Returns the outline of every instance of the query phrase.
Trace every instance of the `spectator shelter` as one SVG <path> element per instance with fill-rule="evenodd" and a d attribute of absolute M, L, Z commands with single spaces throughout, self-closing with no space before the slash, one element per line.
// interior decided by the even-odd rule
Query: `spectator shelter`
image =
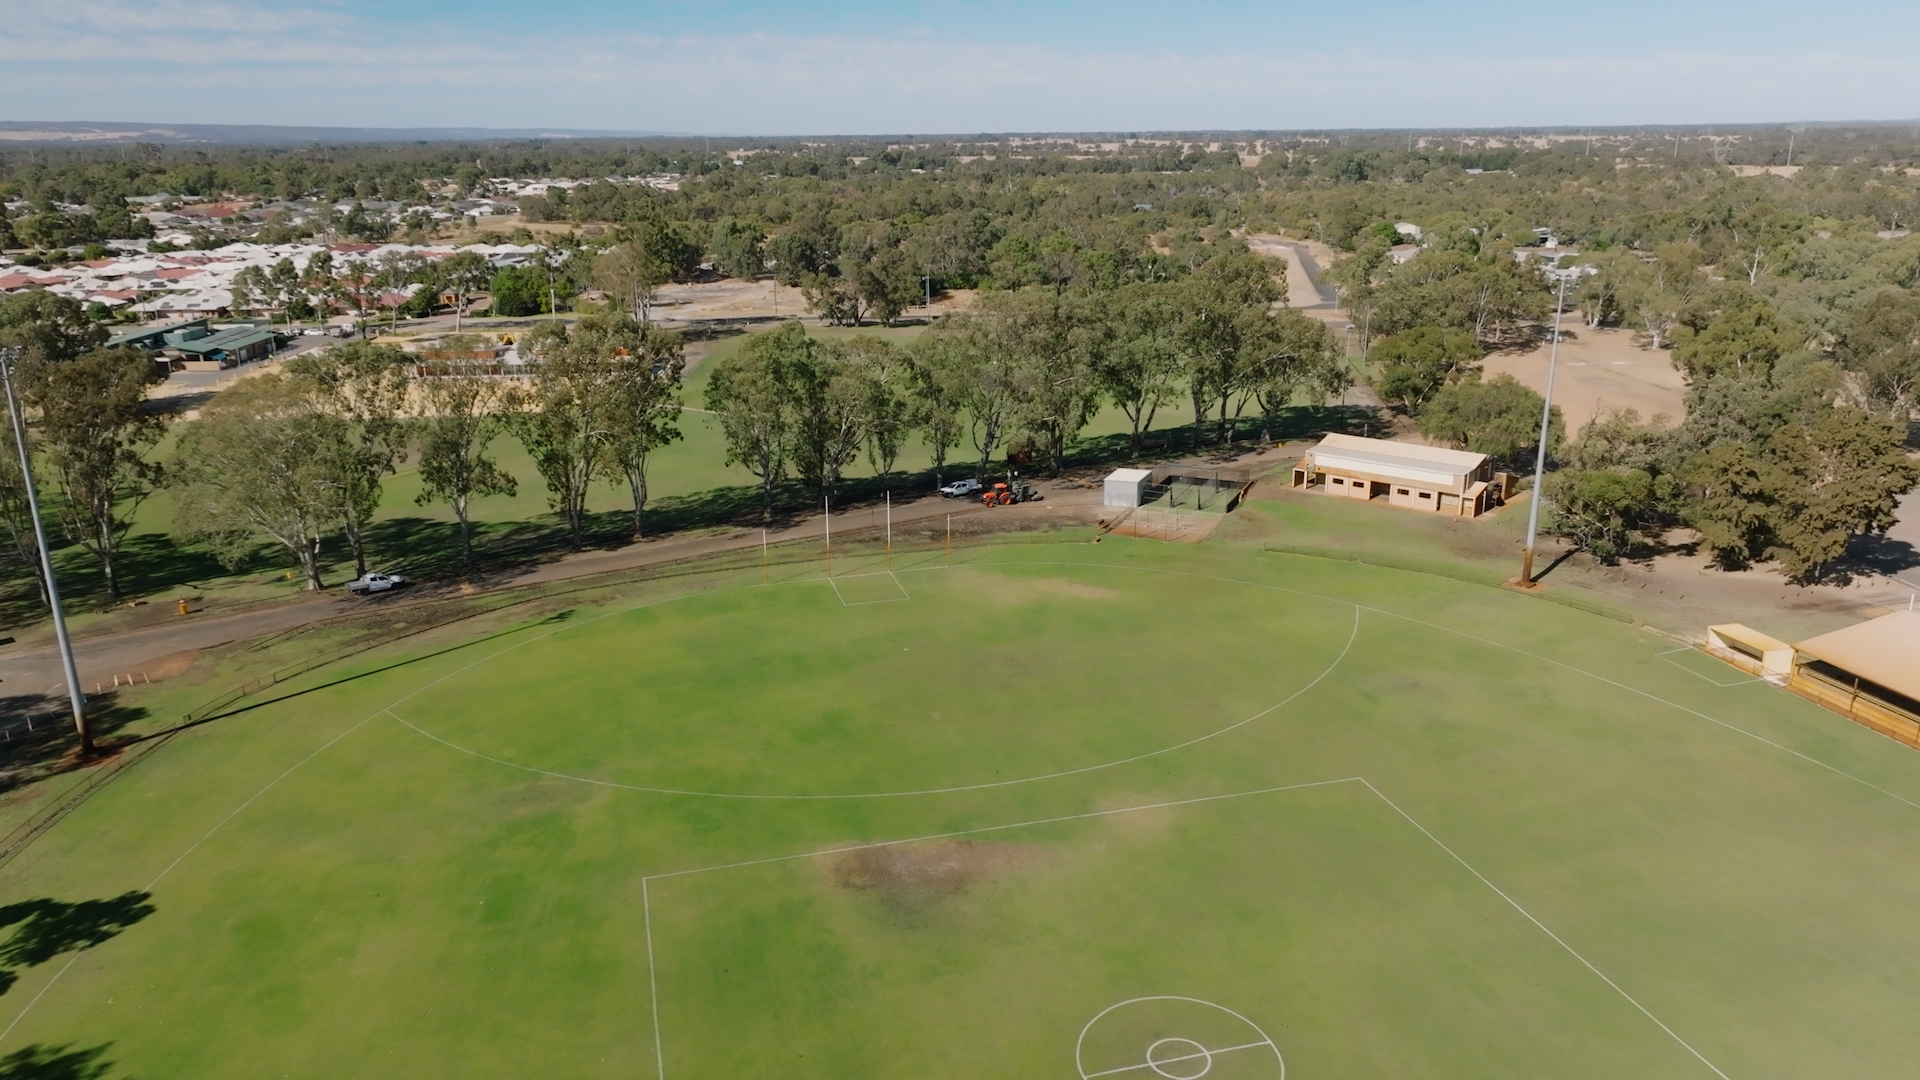
<path fill-rule="evenodd" d="M 1779 681 L 1791 675 L 1795 653 L 1791 645 L 1740 624 L 1720 624 L 1708 627 L 1706 651 L 1711 655 L 1752 674 Z"/>
<path fill-rule="evenodd" d="M 1507 493 L 1508 477 L 1494 472 L 1491 461 L 1485 454 L 1340 434 L 1330 434 L 1306 453 L 1293 470 L 1292 486 L 1364 501 L 1382 501 L 1394 506 L 1461 517 L 1476 517 L 1500 505 Z"/>
<path fill-rule="evenodd" d="M 1920 747 L 1920 662 L 1920 612 L 1899 611 L 1797 643 L 1789 689 L 1851 719 L 1910 746 Z"/>

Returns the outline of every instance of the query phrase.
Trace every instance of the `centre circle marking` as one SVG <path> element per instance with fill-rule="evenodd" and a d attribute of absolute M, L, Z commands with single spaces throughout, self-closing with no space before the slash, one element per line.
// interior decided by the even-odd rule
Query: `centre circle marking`
<path fill-rule="evenodd" d="M 1083 1026 L 1074 1046 L 1075 1068 L 1081 1080 L 1136 1080 L 1150 1073 L 1168 1080 L 1198 1080 L 1208 1074 L 1218 1057 L 1232 1053 L 1248 1053 L 1264 1059 L 1270 1053 L 1276 1080 L 1286 1080 L 1285 1060 L 1277 1044 L 1253 1021 L 1237 1011 L 1204 999 L 1178 995 L 1154 995 L 1128 999 L 1102 1009 Z M 1158 1003 L 1175 1003 L 1201 1007 L 1231 1017 L 1244 1027 L 1245 1036 L 1222 1041 L 1222 1045 L 1209 1047 L 1195 1040 L 1180 1036 L 1161 1037 L 1146 1047 L 1141 1059 L 1087 1063 L 1085 1051 L 1089 1033 L 1110 1014 L 1136 1006 L 1154 1007 Z"/>
<path fill-rule="evenodd" d="M 1146 1054 L 1147 1064 L 1156 1073 L 1171 1080 L 1198 1080 L 1209 1072 L 1213 1063 L 1212 1053 L 1200 1043 L 1182 1037 L 1167 1037 L 1159 1040 L 1149 1046 Z M 1170 1071 L 1168 1066 L 1184 1066 L 1189 1068 L 1198 1065 L 1195 1071 Z M 1171 1047 L 1167 1053 L 1159 1053 L 1163 1047 Z"/>

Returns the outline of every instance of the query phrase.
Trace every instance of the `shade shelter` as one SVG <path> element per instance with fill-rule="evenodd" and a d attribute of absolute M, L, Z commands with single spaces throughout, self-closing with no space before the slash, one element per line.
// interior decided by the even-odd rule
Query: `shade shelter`
<path fill-rule="evenodd" d="M 1899 611 L 1795 644 L 1795 665 L 1788 684 L 1792 690 L 1881 733 L 1912 746 L 1920 747 L 1920 612 Z"/>
<path fill-rule="evenodd" d="M 1795 655 L 1793 646 L 1740 624 L 1716 624 L 1708 627 L 1706 652 L 1752 674 L 1778 679 L 1791 675 Z"/>

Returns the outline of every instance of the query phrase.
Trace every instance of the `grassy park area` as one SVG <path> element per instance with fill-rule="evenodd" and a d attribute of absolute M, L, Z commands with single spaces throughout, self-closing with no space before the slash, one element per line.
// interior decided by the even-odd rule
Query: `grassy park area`
<path fill-rule="evenodd" d="M 1296 1077 L 1762 1077 L 1895 1075 L 1920 1051 L 1903 990 L 1920 952 L 1910 910 L 1920 891 L 1920 763 L 1909 750 L 1732 670 L 1703 666 L 1633 623 L 1444 575 L 1268 550 L 1243 524 L 1196 548 L 1065 531 L 968 545 L 836 550 L 833 579 L 806 552 L 553 596 L 353 657 L 283 685 L 175 738 L 63 818 L 0 874 L 4 910 L 90 913 L 20 921 L 0 1009 L 0 1054 L 78 1055 L 116 1077 L 523 1075 L 704 1077 L 872 1075 L 1074 1077 Z M 123 696 L 155 727 L 296 640 Z M 1429 561 L 1474 567 L 1435 545 Z"/>

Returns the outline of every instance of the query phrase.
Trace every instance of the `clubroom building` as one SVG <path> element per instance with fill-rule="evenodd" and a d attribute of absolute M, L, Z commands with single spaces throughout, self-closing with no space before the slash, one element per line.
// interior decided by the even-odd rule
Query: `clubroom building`
<path fill-rule="evenodd" d="M 1293 470 L 1292 486 L 1363 501 L 1382 501 L 1392 506 L 1469 518 L 1479 516 L 1500 505 L 1507 493 L 1506 474 L 1494 472 L 1491 459 L 1485 454 L 1332 433 L 1307 452 Z"/>

